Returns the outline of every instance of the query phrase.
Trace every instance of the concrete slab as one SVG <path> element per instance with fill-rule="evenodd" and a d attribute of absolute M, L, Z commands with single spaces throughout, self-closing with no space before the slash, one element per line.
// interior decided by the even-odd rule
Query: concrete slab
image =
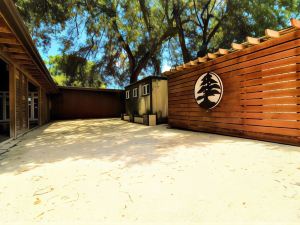
<path fill-rule="evenodd" d="M 12 224 L 114 224 L 147 224 L 171 225 L 226 224 L 258 224 L 287 225 L 300 224 L 300 149 L 296 147 L 216 135 L 169 129 L 164 125 L 152 127 L 131 123 L 117 119 L 105 120 L 81 120 L 56 122 L 33 131 L 22 137 L 20 142 L 0 159 L 0 217 L 1 225 Z"/>

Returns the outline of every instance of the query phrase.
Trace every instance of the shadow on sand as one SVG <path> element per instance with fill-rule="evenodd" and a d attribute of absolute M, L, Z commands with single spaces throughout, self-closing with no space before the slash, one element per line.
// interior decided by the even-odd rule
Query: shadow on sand
<path fill-rule="evenodd" d="M 69 160 L 91 159 L 95 160 L 122 161 L 128 166 L 140 164 L 150 163 L 161 158 L 176 150 L 187 151 L 192 147 L 201 150 L 206 150 L 212 148 L 216 149 L 219 144 L 227 144 L 229 151 L 233 144 L 238 144 L 246 147 L 246 145 L 254 145 L 257 147 L 267 148 L 271 150 L 299 150 L 299 148 L 295 147 L 250 140 L 211 134 L 201 133 L 172 129 L 168 129 L 166 125 L 160 125 L 155 127 L 151 127 L 125 122 L 118 119 L 94 119 L 90 120 L 59 121 L 51 123 L 33 131 L 24 136 L 19 144 L 1 157 L 0 162 L 0 174 L 16 171 L 22 166 L 26 166 L 29 170 L 37 167 L 43 164 L 56 162 L 68 159 Z"/>

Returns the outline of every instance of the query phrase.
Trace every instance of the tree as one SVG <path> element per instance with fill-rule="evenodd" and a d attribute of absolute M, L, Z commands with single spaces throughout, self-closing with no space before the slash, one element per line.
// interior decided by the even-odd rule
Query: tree
<path fill-rule="evenodd" d="M 300 0 L 283 1 L 265 0 L 255 0 L 251 1 L 245 0 L 190 0 L 184 1 L 178 0 L 174 0 L 174 14 L 178 32 L 178 36 L 175 37 L 181 50 L 183 62 L 185 63 L 196 57 L 203 57 L 210 51 L 214 51 L 220 47 L 225 48 L 231 48 L 232 41 L 243 42 L 247 36 L 251 35 L 256 36 L 260 36 L 264 35 L 264 29 L 268 28 L 275 29 L 279 29 L 288 26 L 289 18 L 297 12 L 300 5 Z M 182 26 L 181 21 L 189 21 Z"/>
<path fill-rule="evenodd" d="M 220 90 L 221 88 L 217 81 L 215 81 L 210 73 L 208 73 L 202 78 L 201 82 L 200 89 L 197 93 L 203 95 L 198 96 L 196 100 L 199 101 L 201 101 L 200 104 L 199 105 L 207 109 L 212 108 L 216 103 L 211 101 L 209 98 L 217 94 L 221 94 Z M 202 101 L 200 100 L 204 100 Z"/>
<path fill-rule="evenodd" d="M 58 85 L 65 86 L 77 86 L 86 87 L 103 88 L 106 86 L 104 82 L 102 82 L 101 75 L 95 69 L 95 65 L 93 62 L 87 61 L 83 58 L 79 57 L 75 55 L 66 55 L 64 56 L 51 56 L 47 62 L 48 67 L 51 74 Z"/>
<path fill-rule="evenodd" d="M 41 36 L 48 41 L 47 37 L 57 34 L 57 30 L 66 31 L 67 35 L 60 38 L 63 45 L 62 52 L 66 54 L 75 54 L 81 57 L 94 60 L 98 70 L 105 78 L 109 77 L 118 78 L 122 82 L 129 80 L 131 83 L 136 81 L 139 75 L 143 75 L 145 72 L 153 74 L 160 74 L 161 48 L 165 42 L 176 34 L 176 28 L 174 25 L 174 19 L 168 8 L 169 0 L 125 0 L 121 1 L 117 0 L 96 0 L 84 1 L 80 0 L 66 1 L 64 8 L 62 1 L 50 0 L 37 0 L 36 5 L 35 1 L 15 0 L 28 24 L 32 27 L 31 31 L 37 37 Z"/>
<path fill-rule="evenodd" d="M 127 83 L 136 81 L 138 77 L 152 74 L 159 75 L 161 71 L 161 62 L 165 56 L 169 54 L 175 64 L 189 61 L 197 57 L 206 55 L 210 51 L 214 51 L 220 47 L 229 48 L 232 41 L 243 42 L 247 35 L 262 36 L 265 28 L 277 29 L 287 26 L 289 17 L 297 15 L 300 4 L 300 0 L 282 1 L 278 0 L 149 0 L 20 0 L 14 0 L 38 45 L 47 49 L 53 39 L 60 40 L 62 55 L 75 55 L 95 63 L 95 69 L 98 73 L 103 75 L 103 79 L 106 83 L 115 82 L 122 86 Z"/>

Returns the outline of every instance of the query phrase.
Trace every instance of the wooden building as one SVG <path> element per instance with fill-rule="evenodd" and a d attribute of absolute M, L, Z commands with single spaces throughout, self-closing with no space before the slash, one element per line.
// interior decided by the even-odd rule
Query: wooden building
<path fill-rule="evenodd" d="M 120 118 L 121 114 L 124 113 L 124 90 L 102 89 L 89 88 L 69 87 L 59 87 L 59 93 L 51 95 L 51 101 L 52 105 L 51 112 L 51 118 L 55 120 L 67 119 L 98 118 Z"/>
<path fill-rule="evenodd" d="M 166 122 L 168 114 L 168 102 L 167 79 L 166 77 L 150 76 L 141 80 L 130 85 L 125 88 L 125 107 L 126 115 L 123 116 L 123 119 L 129 121 L 143 124 L 148 125 L 154 125 Z"/>
<path fill-rule="evenodd" d="M 210 53 L 206 56 L 176 67 L 164 73 L 168 76 L 169 125 L 173 127 L 249 138 L 291 144 L 300 145 L 300 28 L 300 21 L 292 19 L 290 28 L 279 31 L 267 29 L 264 37 L 257 38 L 253 37 L 247 37 L 247 41 L 243 43 L 232 43 L 232 49 L 220 49 L 214 53 Z"/>
<path fill-rule="evenodd" d="M 32 126 L 41 125 L 49 121 L 50 117 L 49 110 L 50 105 L 49 100 L 49 95 L 58 91 L 58 90 L 49 73 L 29 33 L 12 0 L 0 0 L 0 7 L 1 10 L 0 15 L 0 141 L 6 138 L 15 138 L 31 129 Z"/>

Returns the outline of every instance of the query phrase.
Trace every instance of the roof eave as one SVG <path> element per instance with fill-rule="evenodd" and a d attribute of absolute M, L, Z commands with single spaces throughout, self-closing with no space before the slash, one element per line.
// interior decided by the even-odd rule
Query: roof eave
<path fill-rule="evenodd" d="M 1 12 L 3 15 L 8 21 L 7 21 L 18 37 L 30 55 L 37 64 L 38 66 L 46 76 L 47 79 L 52 89 L 50 92 L 55 92 L 59 91 L 49 72 L 46 66 L 35 45 L 30 35 L 28 30 L 23 21 L 20 14 L 11 0 L 1 0 L 0 2 L 0 6 Z"/>

